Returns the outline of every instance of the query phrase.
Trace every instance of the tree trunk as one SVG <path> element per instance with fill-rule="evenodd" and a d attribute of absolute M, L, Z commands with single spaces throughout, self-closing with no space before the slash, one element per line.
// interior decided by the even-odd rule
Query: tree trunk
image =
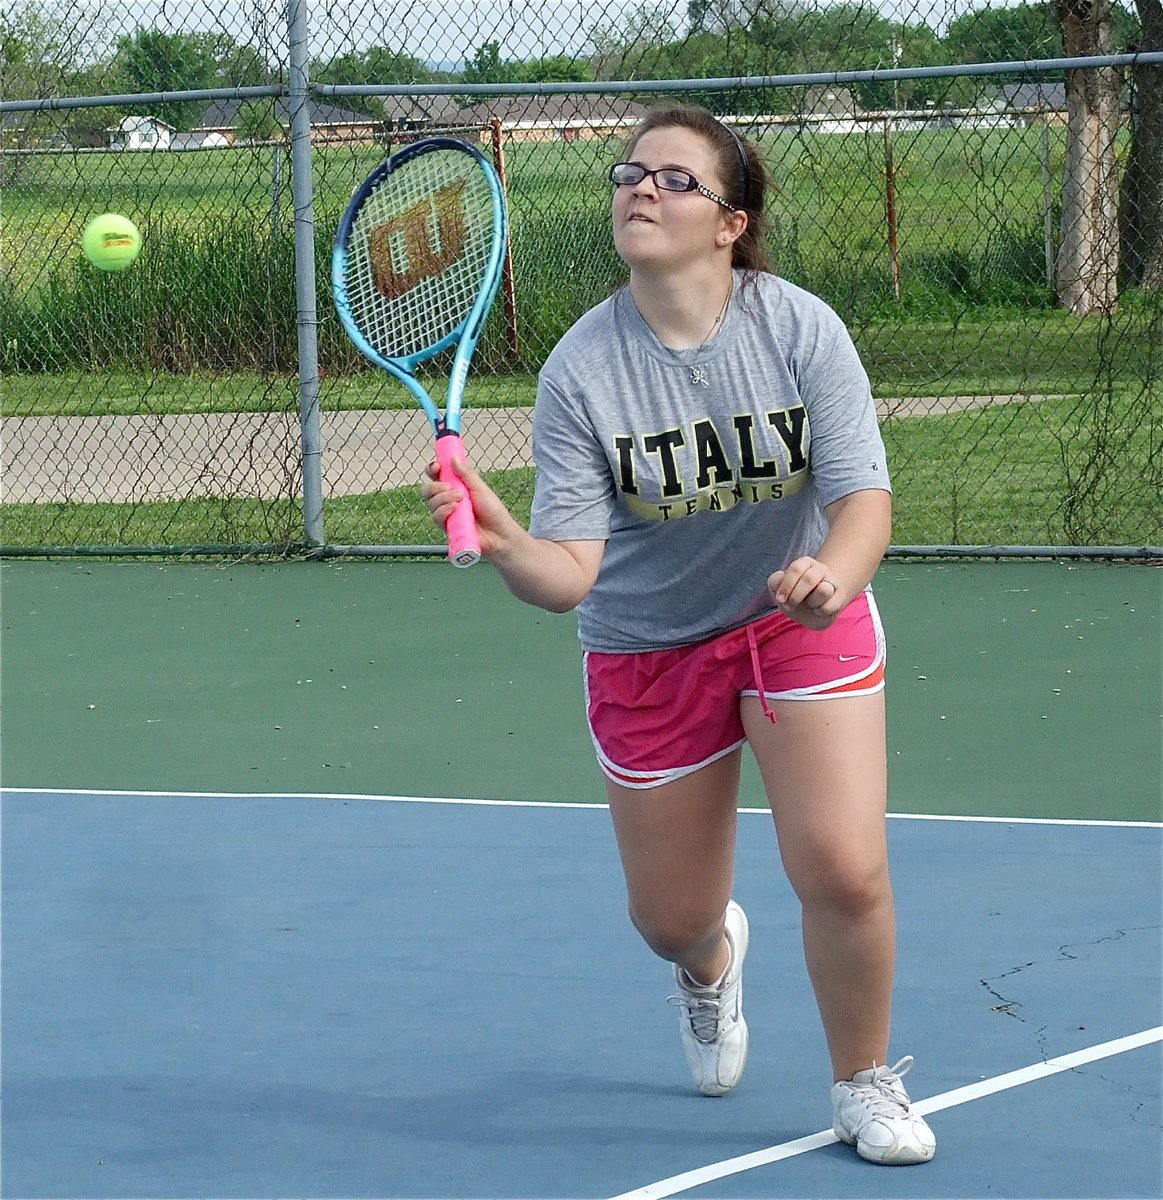
<path fill-rule="evenodd" d="M 1118 296 L 1118 184 L 1114 142 L 1118 128 L 1119 71 L 1108 68 L 1067 70 L 1068 140 L 1063 184 L 1061 241 L 1057 267 L 1057 302 L 1080 316 L 1114 311 Z M 1110 54 L 1110 0 L 1058 0 L 1066 57 Z"/>
<path fill-rule="evenodd" d="M 1122 280 L 1125 285 L 1163 290 L 1163 65 L 1145 65 L 1134 68 L 1135 94 L 1130 158 L 1124 178 L 1120 209 L 1120 222 L 1122 257 Z M 1160 0 L 1135 0 L 1143 34 L 1138 49 L 1142 51 L 1163 51 L 1163 5 Z"/>

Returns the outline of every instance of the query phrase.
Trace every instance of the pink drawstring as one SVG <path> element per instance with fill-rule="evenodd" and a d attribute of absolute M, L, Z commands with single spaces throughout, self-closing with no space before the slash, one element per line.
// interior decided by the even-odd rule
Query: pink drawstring
<path fill-rule="evenodd" d="M 777 718 L 768 701 L 764 686 L 758 648 L 752 624 L 748 624 L 747 633 L 750 649 L 754 679 L 764 714 L 774 726 L 777 722 Z"/>

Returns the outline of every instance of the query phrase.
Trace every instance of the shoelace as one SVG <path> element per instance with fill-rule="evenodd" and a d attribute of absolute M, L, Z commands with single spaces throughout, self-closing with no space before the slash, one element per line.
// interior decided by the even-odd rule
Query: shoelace
<path fill-rule="evenodd" d="M 683 1016 L 689 1023 L 693 1034 L 701 1042 L 708 1045 L 717 1038 L 722 1017 L 723 998 L 721 993 L 713 995 L 701 996 L 688 991 L 684 991 L 667 998 L 667 1004 L 680 1006 Z"/>
<path fill-rule="evenodd" d="M 914 1060 L 912 1056 L 906 1056 L 891 1067 L 874 1067 L 872 1081 L 868 1084 L 852 1084 L 853 1089 L 873 1116 L 893 1116 L 909 1112 L 910 1102 L 900 1080 L 913 1066 Z"/>

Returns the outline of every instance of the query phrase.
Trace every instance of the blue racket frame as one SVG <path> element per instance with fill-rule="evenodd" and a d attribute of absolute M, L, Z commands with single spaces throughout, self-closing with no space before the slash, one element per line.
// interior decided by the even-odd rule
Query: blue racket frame
<path fill-rule="evenodd" d="M 436 137 L 419 140 L 394 154 L 374 170 L 354 194 L 338 226 L 332 254 L 331 277 L 333 296 L 338 316 L 350 340 L 366 359 L 386 370 L 406 386 L 426 414 L 437 436 L 460 433 L 463 393 L 469 366 L 502 279 L 507 231 L 507 212 L 501 183 L 493 166 L 477 148 L 456 138 Z M 493 201 L 493 238 L 485 275 L 477 299 L 464 320 L 437 342 L 407 356 L 395 357 L 382 354 L 371 345 L 353 318 L 347 290 L 347 253 L 354 221 L 367 196 L 388 176 L 418 156 L 441 149 L 459 151 L 472 157 L 485 176 Z M 414 367 L 456 345 L 443 414 L 416 377 Z"/>

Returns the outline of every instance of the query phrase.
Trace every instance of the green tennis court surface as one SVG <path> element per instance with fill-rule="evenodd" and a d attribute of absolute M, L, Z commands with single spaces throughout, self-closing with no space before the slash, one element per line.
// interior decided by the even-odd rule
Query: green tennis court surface
<path fill-rule="evenodd" d="M 382 563 L 246 565 L 9 562 L 0 569 L 2 617 L 3 781 L 8 786 L 396 794 L 590 802 L 604 798 L 584 721 L 574 618 L 544 614 L 511 600 L 492 570 Z M 1160 816 L 1161 570 L 1145 566 L 887 562 L 875 583 L 889 643 L 890 803 L 893 811 L 1153 820 Z M 744 805 L 762 804 L 757 772 L 745 778 Z"/>

